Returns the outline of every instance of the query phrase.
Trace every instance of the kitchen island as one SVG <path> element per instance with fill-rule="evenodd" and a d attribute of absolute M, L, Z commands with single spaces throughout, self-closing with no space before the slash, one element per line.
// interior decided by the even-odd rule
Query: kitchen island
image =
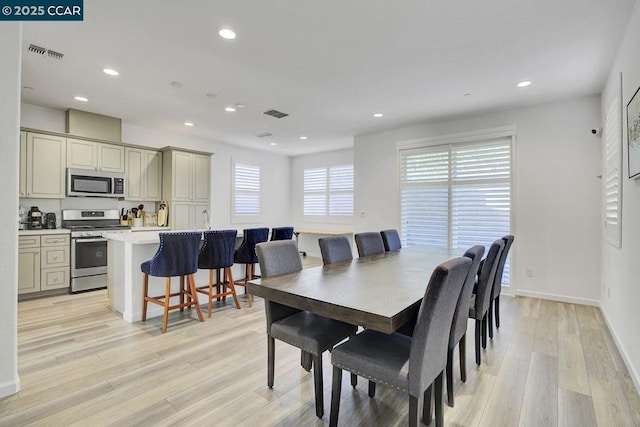
<path fill-rule="evenodd" d="M 107 286 L 111 309 L 120 314 L 125 321 L 132 323 L 142 319 L 142 297 L 143 289 L 142 285 L 143 275 L 141 271 L 141 264 L 151 259 L 157 251 L 159 246 L 159 235 L 161 231 L 141 231 L 126 233 L 105 233 L 108 243 Z M 149 276 L 149 295 L 156 295 L 164 294 L 165 286 L 165 278 Z M 148 304 L 147 318 L 163 316 L 163 308 L 154 304 Z M 195 274 L 196 284 L 202 286 L 208 283 L 208 270 L 200 270 Z M 179 288 L 179 278 L 173 278 L 172 283 L 172 292 L 177 292 Z M 205 294 L 198 294 L 199 300 L 202 305 L 207 302 Z M 234 269 L 234 279 L 243 277 L 239 270 Z M 237 242 L 241 240 L 243 234 L 239 233 Z"/>
<path fill-rule="evenodd" d="M 107 269 L 107 286 L 111 309 L 120 314 L 125 321 L 132 323 L 142 319 L 142 295 L 143 291 L 142 284 L 143 275 L 141 271 L 141 264 L 151 259 L 157 251 L 159 246 L 159 231 L 142 231 L 126 233 L 104 233 L 108 240 L 107 251 L 108 262 Z M 164 294 L 165 278 L 149 276 L 149 295 Z M 147 318 L 163 316 L 163 308 L 154 304 L 149 304 Z M 202 271 L 195 274 L 198 285 L 207 283 L 208 277 L 208 272 Z M 177 292 L 180 283 L 178 278 L 173 278 L 172 283 L 172 292 Z"/>

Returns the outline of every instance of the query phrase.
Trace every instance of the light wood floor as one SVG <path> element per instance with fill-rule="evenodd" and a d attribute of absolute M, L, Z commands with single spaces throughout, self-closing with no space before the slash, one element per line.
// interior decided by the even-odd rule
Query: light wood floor
<path fill-rule="evenodd" d="M 275 387 L 270 391 L 266 385 L 266 340 L 262 299 L 256 298 L 252 309 L 247 308 L 246 296 L 241 296 L 242 310 L 235 309 L 230 298 L 226 304 L 217 304 L 213 316 L 201 324 L 188 314 L 172 313 L 167 334 L 160 334 L 160 318 L 128 325 L 108 309 L 106 291 L 62 296 L 19 303 L 18 358 L 22 389 L 19 394 L 0 400 L 0 426 L 44 425 L 49 426 L 139 426 L 208 425 L 287 426 L 328 424 L 331 383 L 330 355 L 324 357 L 325 419 L 315 418 L 313 377 L 299 366 L 299 350 L 277 341 Z M 456 407 L 445 409 L 445 424 L 451 426 L 640 426 L 640 400 L 598 308 L 531 299 L 502 297 L 502 326 L 481 356 L 484 364 L 476 368 L 473 353 L 473 323 L 469 323 L 467 351 L 468 380 L 463 385 L 455 368 Z M 376 399 L 369 399 L 363 379 L 356 390 L 350 387 L 348 374 L 343 376 L 340 425 L 407 425 L 408 397 L 378 385 Z"/>

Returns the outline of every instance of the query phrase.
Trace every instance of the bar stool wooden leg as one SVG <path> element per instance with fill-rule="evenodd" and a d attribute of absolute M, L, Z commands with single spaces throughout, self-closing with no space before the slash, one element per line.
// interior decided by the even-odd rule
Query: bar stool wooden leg
<path fill-rule="evenodd" d="M 171 292 L 171 277 L 167 277 L 166 279 L 165 292 L 164 307 L 164 311 L 162 329 L 162 333 L 165 333 L 167 329 L 168 319 L 169 307 Z"/>
<path fill-rule="evenodd" d="M 181 304 L 180 311 L 182 312 L 184 311 L 185 295 L 185 287 L 184 276 L 180 276 L 180 306 Z"/>
<path fill-rule="evenodd" d="M 245 284 L 244 282 L 245 288 L 245 294 L 246 292 L 247 281 L 253 279 L 254 269 L 254 265 L 252 262 L 251 264 L 247 264 L 247 274 L 245 277 Z M 252 295 L 248 293 L 248 306 L 252 308 Z"/>
<path fill-rule="evenodd" d="M 212 309 L 213 281 L 213 270 L 209 270 L 209 285 L 208 306 L 208 317 L 210 318 L 212 313 Z M 217 288 L 218 292 L 219 294 L 219 290 L 218 285 L 216 285 L 218 289 Z"/>
<path fill-rule="evenodd" d="M 147 309 L 148 286 L 148 274 L 143 274 L 143 296 L 142 317 L 142 321 L 146 321 Z"/>
<path fill-rule="evenodd" d="M 234 284 L 232 271 L 231 267 L 228 267 L 224 269 L 224 276 L 228 282 L 228 285 L 224 284 L 224 286 L 228 286 L 232 293 L 232 296 L 237 309 L 241 308 L 236 292 Z"/>
<path fill-rule="evenodd" d="M 203 318 L 198 299 L 195 281 L 194 275 L 190 274 L 187 278 L 189 284 L 192 300 L 194 306 L 195 304 L 196 311 L 200 322 L 204 322 L 204 318 Z"/>

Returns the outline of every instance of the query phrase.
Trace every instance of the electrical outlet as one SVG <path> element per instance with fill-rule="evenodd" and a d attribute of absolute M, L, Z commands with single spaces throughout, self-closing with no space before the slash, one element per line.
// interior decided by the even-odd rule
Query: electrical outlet
<path fill-rule="evenodd" d="M 527 267 L 526 272 L 527 277 L 534 277 L 534 273 L 532 268 L 528 268 Z"/>

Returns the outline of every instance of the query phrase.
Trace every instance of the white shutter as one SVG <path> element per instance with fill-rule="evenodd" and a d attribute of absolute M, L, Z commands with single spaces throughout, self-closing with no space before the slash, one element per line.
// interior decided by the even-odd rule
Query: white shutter
<path fill-rule="evenodd" d="M 239 221 L 252 221 L 259 220 L 261 203 L 260 202 L 261 195 L 260 188 L 261 190 L 260 166 L 255 166 L 236 163 L 234 166 L 233 176 L 234 180 L 234 220 Z"/>
<path fill-rule="evenodd" d="M 620 169 L 621 161 L 622 128 L 621 101 L 617 92 L 606 108 L 605 125 L 603 137 L 605 149 L 605 170 L 603 175 L 604 183 L 605 234 L 607 242 L 616 247 L 620 247 L 621 243 L 621 223 L 620 219 L 621 207 L 620 181 L 621 177 Z"/>
<path fill-rule="evenodd" d="M 304 215 L 326 215 L 326 198 L 327 176 L 326 168 L 304 169 Z"/>
<path fill-rule="evenodd" d="M 342 165 L 329 167 L 304 169 L 304 216 L 324 217 L 331 216 L 353 216 L 353 165 Z"/>
<path fill-rule="evenodd" d="M 329 216 L 353 216 L 353 165 L 345 165 L 343 166 L 336 166 L 329 168 Z"/>
<path fill-rule="evenodd" d="M 426 245 L 465 250 L 474 245 L 481 244 L 487 247 L 495 240 L 510 233 L 511 181 L 511 137 L 485 141 L 435 146 L 400 151 L 401 184 L 401 237 L 405 245 Z M 509 283 L 510 269 L 507 261 L 503 277 L 503 283 Z"/>

